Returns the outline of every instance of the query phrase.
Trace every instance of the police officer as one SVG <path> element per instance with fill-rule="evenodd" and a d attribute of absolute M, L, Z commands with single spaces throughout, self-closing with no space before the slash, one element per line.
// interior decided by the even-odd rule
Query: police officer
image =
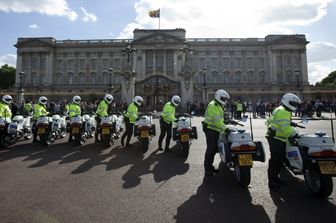
<path fill-rule="evenodd" d="M 160 134 L 158 144 L 159 148 L 157 149 L 161 151 L 163 150 L 162 146 L 162 142 L 166 134 L 167 134 L 165 146 L 165 152 L 169 152 L 172 150 L 169 148 L 170 140 L 171 140 L 172 124 L 176 119 L 175 116 L 175 107 L 176 107 L 181 103 L 181 99 L 178 95 L 174 95 L 171 99 L 172 100 L 168 102 L 164 105 L 162 113 L 160 120 Z"/>
<path fill-rule="evenodd" d="M 30 100 L 28 100 L 24 103 L 23 108 L 23 113 L 25 116 L 29 116 L 33 110 L 33 108 L 32 104 Z"/>
<path fill-rule="evenodd" d="M 77 116 L 81 116 L 81 109 L 80 105 L 81 101 L 81 97 L 77 95 L 76 94 L 73 98 L 72 102 L 69 106 L 69 118 L 71 118 Z M 69 135 L 69 139 L 68 140 L 69 142 L 73 140 L 72 139 L 71 135 Z"/>
<path fill-rule="evenodd" d="M 242 114 L 244 106 L 243 105 L 239 99 L 235 106 L 236 108 L 236 117 L 237 119 L 241 119 L 242 118 Z"/>
<path fill-rule="evenodd" d="M 142 105 L 143 101 L 143 98 L 140 96 L 135 96 L 132 103 L 128 106 L 126 114 L 124 116 L 125 127 L 126 129 L 121 138 L 121 143 L 123 147 L 124 145 L 124 140 L 126 137 L 127 135 L 126 146 L 127 147 L 131 147 L 131 145 L 129 144 L 131 137 L 133 133 L 133 127 L 136 120 L 138 116 L 138 107 Z"/>
<path fill-rule="evenodd" d="M 111 94 L 107 94 L 104 96 L 104 100 L 102 100 L 99 104 L 97 108 L 96 115 L 97 113 L 96 120 L 96 124 L 95 138 L 95 142 L 98 142 L 98 132 L 102 116 L 103 117 L 109 116 L 108 115 L 108 108 L 110 104 L 111 104 L 113 100 L 113 96 Z"/>
<path fill-rule="evenodd" d="M 280 185 L 286 185 L 286 182 L 279 178 L 279 174 L 282 166 L 286 159 L 286 143 L 289 137 L 293 137 L 296 133 L 293 127 L 290 125 L 292 117 L 292 112 L 296 110 L 298 106 L 301 102 L 300 98 L 294 94 L 290 93 L 286 93 L 281 100 L 281 105 L 274 110 L 271 115 L 266 122 L 267 128 L 267 132 L 266 137 L 268 141 L 270 150 L 270 157 L 268 170 L 269 188 L 272 190 L 278 190 Z"/>
<path fill-rule="evenodd" d="M 2 97 L 2 101 L 0 103 L 0 117 L 1 117 L 7 121 L 5 122 L 10 122 L 12 115 L 11 108 L 10 110 L 10 105 L 13 100 L 11 96 L 9 95 L 5 95 Z"/>
<path fill-rule="evenodd" d="M 205 179 L 212 176 L 216 174 L 217 172 L 213 165 L 214 157 L 218 150 L 218 143 L 220 132 L 226 131 L 226 126 L 224 123 L 224 112 L 222 106 L 226 105 L 226 101 L 231 98 L 226 91 L 221 89 L 216 91 L 214 100 L 211 101 L 208 105 L 205 114 L 205 119 L 203 122 L 203 129 L 205 133 L 207 146 L 204 161 L 205 175 Z"/>
<path fill-rule="evenodd" d="M 34 107 L 33 120 L 34 120 L 33 129 L 33 143 L 39 142 L 37 140 L 37 133 L 36 122 L 39 117 L 44 116 L 50 114 L 47 111 L 46 105 L 48 100 L 47 99 L 45 96 L 41 96 L 38 101 L 38 105 L 37 103 Z"/>

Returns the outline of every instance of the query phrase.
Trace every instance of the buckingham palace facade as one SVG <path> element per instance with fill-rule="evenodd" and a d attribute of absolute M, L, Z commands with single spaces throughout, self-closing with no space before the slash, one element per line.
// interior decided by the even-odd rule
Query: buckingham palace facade
<path fill-rule="evenodd" d="M 141 95 L 149 108 L 155 108 L 164 103 L 174 94 L 179 94 L 184 102 L 200 100 L 205 101 L 211 100 L 217 89 L 225 89 L 233 99 L 250 100 L 272 100 L 289 91 L 303 95 L 309 87 L 307 69 L 306 46 L 308 42 L 303 34 L 289 35 L 269 35 L 264 38 L 186 38 L 186 31 L 182 29 L 169 29 L 153 30 L 135 29 L 133 39 L 64 40 L 57 40 L 51 37 L 33 38 L 19 38 L 16 44 L 17 50 L 17 65 L 16 86 L 23 85 L 26 95 L 40 94 L 48 96 L 71 96 L 77 94 L 85 97 L 91 94 L 102 96 L 107 92 L 111 92 L 116 99 L 130 101 L 134 95 Z"/>

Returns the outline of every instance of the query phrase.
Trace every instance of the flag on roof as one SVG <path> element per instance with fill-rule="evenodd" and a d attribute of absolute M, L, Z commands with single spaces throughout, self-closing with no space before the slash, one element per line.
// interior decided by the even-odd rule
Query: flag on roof
<path fill-rule="evenodd" d="M 159 18 L 160 16 L 160 9 L 156 9 L 158 10 L 150 10 L 148 13 L 151 18 Z"/>

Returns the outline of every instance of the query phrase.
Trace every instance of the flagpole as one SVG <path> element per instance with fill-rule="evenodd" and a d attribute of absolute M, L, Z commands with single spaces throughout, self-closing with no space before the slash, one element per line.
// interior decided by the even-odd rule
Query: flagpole
<path fill-rule="evenodd" d="M 159 31 L 160 29 L 160 24 L 161 14 L 160 7 L 159 9 Z"/>

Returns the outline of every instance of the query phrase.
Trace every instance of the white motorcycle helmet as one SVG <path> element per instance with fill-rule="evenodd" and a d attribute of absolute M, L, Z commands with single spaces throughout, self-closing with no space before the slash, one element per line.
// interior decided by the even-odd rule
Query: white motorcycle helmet
<path fill-rule="evenodd" d="M 45 105 L 46 105 L 48 100 L 47 99 L 45 96 L 41 96 L 39 99 L 39 103 Z"/>
<path fill-rule="evenodd" d="M 224 90 L 220 89 L 221 90 L 217 90 L 215 94 L 215 97 L 216 101 L 223 105 L 225 105 L 227 100 L 231 99 L 230 98 L 229 94 Z"/>
<path fill-rule="evenodd" d="M 140 96 L 135 96 L 133 100 L 133 102 L 137 104 L 138 106 L 142 106 L 141 105 L 143 102 L 143 98 Z"/>
<path fill-rule="evenodd" d="M 81 101 L 81 97 L 77 95 L 73 97 L 73 103 L 78 104 L 80 104 Z"/>
<path fill-rule="evenodd" d="M 283 105 L 292 111 L 296 111 L 298 107 L 299 104 L 301 104 L 301 102 L 300 98 L 296 95 L 292 93 L 287 93 L 284 95 L 283 96 L 281 100 L 282 105 Z"/>
<path fill-rule="evenodd" d="M 9 95 L 5 95 L 2 97 L 2 101 L 7 104 L 10 104 L 13 100 L 13 98 Z"/>
<path fill-rule="evenodd" d="M 113 100 L 113 96 L 110 94 L 106 94 L 104 97 L 104 98 L 108 104 L 112 104 L 111 103 Z"/>
<path fill-rule="evenodd" d="M 181 98 L 177 95 L 174 95 L 171 100 L 171 102 L 175 105 L 173 106 L 178 106 L 181 102 Z"/>

